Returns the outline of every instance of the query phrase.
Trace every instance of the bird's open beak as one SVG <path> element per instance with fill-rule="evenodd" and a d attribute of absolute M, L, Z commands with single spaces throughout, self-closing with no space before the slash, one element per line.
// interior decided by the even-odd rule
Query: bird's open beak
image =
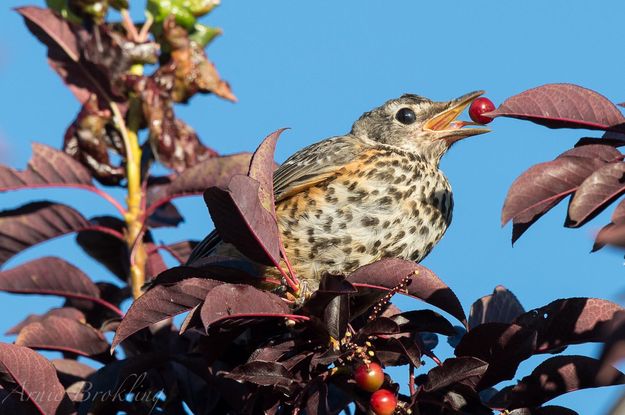
<path fill-rule="evenodd" d="M 482 127 L 474 128 L 462 128 L 466 126 L 482 126 L 482 124 L 468 121 L 461 121 L 456 119 L 474 99 L 485 93 L 483 91 L 474 91 L 451 101 L 445 105 L 445 109 L 426 121 L 423 125 L 423 130 L 434 134 L 435 139 L 445 140 L 448 146 L 464 138 L 489 132 L 491 130 Z"/>

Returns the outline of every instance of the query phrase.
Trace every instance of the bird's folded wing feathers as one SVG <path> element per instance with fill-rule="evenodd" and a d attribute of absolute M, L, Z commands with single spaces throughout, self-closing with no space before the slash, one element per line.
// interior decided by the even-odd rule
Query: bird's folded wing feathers
<path fill-rule="evenodd" d="M 274 192 L 275 202 L 278 203 L 331 177 L 344 166 L 355 159 L 361 152 L 363 148 L 363 142 L 352 135 L 346 135 L 331 138 L 311 145 L 299 151 L 285 161 L 274 173 Z M 191 264 L 204 257 L 210 255 L 221 241 L 218 233 L 214 230 L 195 247 L 186 264 Z"/>

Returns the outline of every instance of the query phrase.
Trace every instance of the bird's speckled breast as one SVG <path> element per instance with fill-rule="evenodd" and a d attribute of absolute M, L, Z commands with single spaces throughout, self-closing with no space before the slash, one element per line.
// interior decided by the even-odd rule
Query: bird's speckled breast
<path fill-rule="evenodd" d="M 283 235 L 286 252 L 297 273 L 304 279 L 317 280 L 324 272 L 337 273 L 348 273 L 361 266 L 385 257 L 396 257 L 418 261 L 424 258 L 443 235 L 450 221 L 453 203 L 451 189 L 446 178 L 438 168 L 418 155 L 393 148 L 380 147 L 366 151 L 327 180 L 279 203 L 277 207 L 278 222 Z"/>

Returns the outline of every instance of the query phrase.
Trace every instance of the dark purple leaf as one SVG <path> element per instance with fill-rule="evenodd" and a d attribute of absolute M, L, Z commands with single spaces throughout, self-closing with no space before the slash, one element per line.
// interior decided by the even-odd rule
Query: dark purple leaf
<path fill-rule="evenodd" d="M 39 188 L 40 187 L 75 187 L 93 191 L 97 190 L 92 183 L 92 177 L 88 170 L 72 158 L 63 152 L 42 144 L 37 143 L 33 143 L 32 146 L 33 155 L 29 162 L 26 170 L 20 171 L 4 166 L 0 166 L 0 192 L 11 190 Z"/>
<path fill-rule="evenodd" d="M 288 390 L 294 382 L 293 375 L 281 364 L 276 362 L 258 361 L 254 361 L 238 367 L 228 373 L 223 373 L 223 376 L 239 381 L 243 381 L 253 383 L 262 386 L 270 386 Z"/>
<path fill-rule="evenodd" d="M 625 162 L 619 162 L 606 165 L 597 170 L 587 178 L 578 188 L 571 200 L 569 204 L 567 221 L 565 226 L 570 227 L 579 227 L 593 218 L 600 213 L 614 200 L 625 192 Z"/>
<path fill-rule="evenodd" d="M 111 99 L 113 97 L 107 77 L 95 66 L 81 56 L 81 49 L 80 40 L 89 36 L 85 29 L 71 23 L 49 9 L 34 7 L 23 7 L 15 9 L 23 17 L 30 31 L 43 43 L 48 47 L 48 62 L 68 86 L 80 102 L 84 104 L 93 93 L 103 100 Z"/>
<path fill-rule="evenodd" d="M 527 228 L 568 195 L 576 191 L 583 181 L 594 172 L 607 164 L 603 158 L 595 157 L 569 156 L 565 153 L 553 161 L 537 164 L 526 171 L 514 181 L 507 194 L 502 213 L 502 225 L 512 219 L 514 226 L 512 239 L 513 243 L 524 233 Z M 608 146 L 613 150 L 618 158 L 620 152 Z M 578 149 L 584 149 L 592 146 L 585 146 Z"/>
<path fill-rule="evenodd" d="M 77 233 L 76 238 L 77 244 L 90 256 L 102 264 L 112 273 L 124 282 L 128 280 L 130 269 L 130 263 L 128 247 L 126 242 L 112 235 L 92 230 L 85 230 Z M 90 223 L 98 227 L 104 227 L 112 229 L 122 235 L 124 234 L 126 227 L 125 222 L 118 218 L 110 216 L 98 216 L 90 219 Z"/>
<path fill-rule="evenodd" d="M 335 296 L 326 307 L 323 314 L 323 320 L 329 335 L 334 339 L 342 339 L 345 335 L 350 318 L 350 313 L 349 298 L 346 296 Z"/>
<path fill-rule="evenodd" d="M 176 227 L 185 220 L 178 210 L 173 204 L 168 202 L 161 205 L 148 217 L 147 224 L 148 228 L 171 227 Z"/>
<path fill-rule="evenodd" d="M 117 330 L 111 346 L 112 350 L 128 337 L 140 330 L 158 322 L 190 310 L 202 302 L 209 291 L 222 283 L 214 280 L 199 278 L 188 278 L 171 285 L 157 285 L 147 291 L 132 304 Z"/>
<path fill-rule="evenodd" d="M 371 341 L 376 349 L 376 356 L 384 366 L 399 366 L 406 365 L 410 363 L 415 367 L 421 366 L 422 351 L 414 340 L 407 337 L 391 337 L 387 338 L 377 337 Z"/>
<path fill-rule="evenodd" d="M 507 413 L 510 415 L 578 415 L 578 413 L 570 409 L 564 407 L 558 406 L 542 406 L 544 407 L 532 408 L 524 408 L 516 409 Z"/>
<path fill-rule="evenodd" d="M 164 179 L 164 183 L 150 186 L 148 192 L 148 200 L 149 212 L 151 213 L 158 207 L 175 198 L 202 194 L 208 188 L 213 186 L 226 188 L 232 176 L 239 174 L 246 174 L 248 170 L 252 154 L 250 153 L 241 153 L 233 155 L 212 158 L 198 164 L 188 169 L 181 173 L 173 179 Z"/>
<path fill-rule="evenodd" d="M 198 245 L 199 241 L 193 240 L 187 240 L 167 245 L 163 248 L 168 252 L 181 264 L 185 264 L 194 248 Z"/>
<path fill-rule="evenodd" d="M 455 335 L 456 332 L 453 326 L 449 321 L 439 314 L 431 310 L 414 310 L 390 316 L 389 318 L 399 325 L 400 332 L 427 332 L 438 333 L 449 336 Z"/>
<path fill-rule="evenodd" d="M 469 327 L 473 328 L 480 324 L 492 322 L 512 323 L 516 317 L 525 312 L 523 307 L 514 294 L 499 284 L 494 290 L 493 294 L 485 296 L 473 303 L 469 316 Z"/>
<path fill-rule="evenodd" d="M 473 357 L 459 357 L 457 358 L 450 358 L 444 361 L 442 366 L 435 367 L 428 372 L 427 377 L 427 381 L 424 385 L 424 391 L 430 392 L 434 390 L 441 389 L 470 378 L 474 378 L 470 382 L 474 384 L 486 371 L 488 367 L 488 363 Z"/>
<path fill-rule="evenodd" d="M 512 379 L 520 363 L 534 354 L 536 347 L 536 341 L 537 333 L 533 330 L 515 324 L 497 323 L 484 323 L 472 329 L 465 334 L 455 349 L 456 356 L 472 356 L 488 363 L 489 367 L 478 385 L 478 391 L 494 385 L 503 380 Z"/>
<path fill-rule="evenodd" d="M 22 321 L 5 332 L 5 335 L 14 335 L 19 333 L 21 329 L 28 325 L 28 324 L 41 321 L 50 316 L 62 317 L 75 320 L 81 322 L 85 322 L 86 318 L 83 312 L 75 308 L 69 307 L 63 307 L 59 308 L 54 308 L 41 315 L 35 314 L 31 314 Z"/>
<path fill-rule="evenodd" d="M 227 190 L 215 187 L 208 188 L 204 194 L 204 198 L 218 233 L 224 242 L 231 243 L 248 258 L 266 265 L 275 265 L 280 263 L 280 251 L 278 226 L 274 215 L 263 207 L 259 198 L 260 185 L 258 181 L 246 176 L 238 175 L 232 178 Z"/>
<path fill-rule="evenodd" d="M 109 345 L 101 332 L 86 324 L 75 320 L 56 316 L 49 316 L 41 321 L 32 323 L 23 328 L 16 339 L 15 344 L 35 349 L 52 350 L 73 353 L 83 356 L 94 357 L 103 353 L 109 349 Z"/>
<path fill-rule="evenodd" d="M 28 402 L 33 405 L 40 414 L 51 415 L 70 413 L 71 407 L 64 388 L 58 379 L 55 369 L 49 361 L 31 349 L 13 344 L 0 343 L 0 382 L 5 389 L 14 393 L 19 393 L 28 398 Z"/>
<path fill-rule="evenodd" d="M 615 385 L 625 383 L 625 375 L 612 367 L 608 378 L 601 382 L 597 380 L 597 374 L 600 367 L 600 362 L 593 358 L 582 356 L 557 356 L 548 359 L 538 366 L 530 375 L 523 378 L 514 386 L 510 386 L 503 389 L 490 400 L 489 405 L 493 407 L 510 409 L 537 406 L 565 393 L 581 389 Z"/>
<path fill-rule="evenodd" d="M 84 380 L 95 372 L 96 369 L 88 365 L 72 359 L 56 359 L 51 361 L 55 368 L 60 381 L 65 387 L 67 387 L 79 381 Z"/>
<path fill-rule="evenodd" d="M 502 116 L 528 120 L 552 128 L 577 128 L 607 130 L 620 130 L 619 126 L 625 123 L 625 119 L 618 108 L 606 98 L 595 91 L 572 84 L 548 84 L 528 90 L 509 98 L 494 111 L 482 114 L 491 118 Z"/>
<path fill-rule="evenodd" d="M 136 394 L 133 403 L 137 414 L 146 414 L 154 410 L 158 396 L 158 391 L 150 388 L 156 380 L 152 371 L 161 367 L 169 360 L 163 353 L 153 352 L 139 354 L 124 360 L 116 361 L 103 366 L 90 376 L 84 386 L 84 394 L 79 401 L 78 415 L 103 414 L 118 414 L 125 406 L 120 407 L 126 400 L 128 393 L 136 393 L 144 399 L 138 399 Z"/>
<path fill-rule="evenodd" d="M 222 284 L 209 291 L 205 298 L 201 310 L 201 317 L 205 327 L 207 328 L 211 325 L 221 320 L 230 318 L 255 317 L 276 317 L 280 318 L 287 317 L 290 313 L 288 305 L 281 298 L 274 294 L 259 290 L 249 285 L 241 284 Z"/>
<path fill-rule="evenodd" d="M 455 317 L 466 326 L 466 317 L 458 299 L 451 289 L 445 284 L 430 270 L 420 265 L 410 261 L 392 258 L 394 259 L 384 259 L 362 267 L 355 271 L 347 277 L 347 281 L 358 287 L 362 287 L 386 290 L 390 290 L 400 284 L 407 276 L 411 281 L 405 289 L 400 292 L 420 299 L 439 308 Z"/>
<path fill-rule="evenodd" d="M 287 129 L 283 128 L 276 131 L 268 135 L 261 143 L 253 155 L 250 164 L 248 176 L 259 182 L 259 198 L 263 207 L 275 217 L 274 193 L 273 184 L 273 172 L 275 169 L 274 155 L 277 141 L 281 134 Z"/>
<path fill-rule="evenodd" d="M 358 331 L 356 335 L 356 342 L 359 342 L 360 340 L 365 341 L 369 336 L 378 335 L 383 335 L 396 334 L 400 333 L 400 327 L 398 323 L 394 321 L 390 318 L 384 317 L 379 317 L 369 322 Z"/>
<path fill-rule="evenodd" d="M 158 250 L 157 246 L 152 242 L 145 242 L 144 245 L 147 255 L 147 260 L 145 266 L 145 275 L 148 280 L 160 274 L 168 269 L 163 259 Z"/>
<path fill-rule="evenodd" d="M 537 345 L 537 352 L 542 353 L 557 349 L 567 345 L 591 342 L 602 342 L 606 340 L 606 327 L 616 313 L 623 310 L 619 305 L 606 300 L 591 298 L 572 298 L 557 300 L 543 307 L 532 310 L 517 317 L 514 323 L 538 332 Z"/>
<path fill-rule="evenodd" d="M 119 314 L 122 314 L 116 307 L 100 297 L 100 289 L 80 270 L 62 259 L 54 257 L 43 257 L 4 271 L 0 271 L 0 290 L 20 294 L 54 295 L 93 302 Z"/>
<path fill-rule="evenodd" d="M 19 208 L 0 212 L 0 266 L 18 253 L 32 246 L 50 239 L 70 233 L 90 229 L 102 231 L 108 230 L 89 223 L 77 210 L 65 205 L 49 202 L 32 202 Z M 114 235 L 113 231 L 107 233 Z"/>

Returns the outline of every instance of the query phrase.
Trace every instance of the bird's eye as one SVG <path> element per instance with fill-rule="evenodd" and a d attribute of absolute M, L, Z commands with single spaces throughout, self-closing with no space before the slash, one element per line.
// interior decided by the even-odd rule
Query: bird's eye
<path fill-rule="evenodd" d="M 416 120 L 416 115 L 412 109 L 408 108 L 401 108 L 396 114 L 395 118 L 400 122 L 407 125 L 414 123 Z"/>

